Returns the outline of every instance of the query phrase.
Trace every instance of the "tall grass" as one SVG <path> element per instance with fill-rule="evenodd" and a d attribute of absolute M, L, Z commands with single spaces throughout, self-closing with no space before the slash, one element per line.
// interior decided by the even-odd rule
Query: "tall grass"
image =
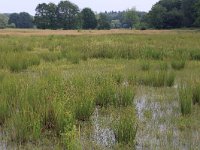
<path fill-rule="evenodd" d="M 129 86 L 125 86 L 123 85 L 120 87 L 118 87 L 118 91 L 116 101 L 114 101 L 114 106 L 119 107 L 125 107 L 133 105 L 133 101 L 135 94 L 135 92 L 133 88 Z"/>
<path fill-rule="evenodd" d="M 101 83 L 101 87 L 100 85 L 97 92 L 96 100 L 95 101 L 96 105 L 98 105 L 102 107 L 108 107 L 108 106 L 113 104 L 114 101 L 116 101 L 116 88 L 115 83 L 111 80 L 106 80 L 108 81 L 103 81 L 103 83 Z"/>
<path fill-rule="evenodd" d="M 193 97 L 192 95 L 193 104 L 200 104 L 200 83 L 196 83 L 192 85 L 192 91 Z"/>
<path fill-rule="evenodd" d="M 186 63 L 185 60 L 173 60 L 171 63 L 171 67 L 176 70 L 180 70 L 184 68 Z"/>
<path fill-rule="evenodd" d="M 190 87 L 186 85 L 181 85 L 179 88 L 179 99 L 180 107 L 182 115 L 187 115 L 191 114 L 192 110 L 192 92 L 191 87 Z"/>
<path fill-rule="evenodd" d="M 93 114 L 95 106 L 94 108 L 94 99 L 91 95 L 87 94 L 82 94 L 78 96 L 77 100 L 73 101 L 75 102 L 74 107 L 75 118 L 78 120 L 82 121 L 86 121 L 89 120 L 90 116 Z"/>
<path fill-rule="evenodd" d="M 198 49 L 194 50 L 193 49 L 190 53 L 190 56 L 192 60 L 200 60 L 200 50 Z"/>
<path fill-rule="evenodd" d="M 159 71 L 157 72 L 148 72 L 140 76 L 136 79 L 139 84 L 150 86 L 156 87 L 169 86 L 173 86 L 175 78 L 175 74 L 172 72 L 163 71 Z"/>
<path fill-rule="evenodd" d="M 10 55 L 11 56 L 7 58 L 8 64 L 9 67 L 11 71 L 16 72 L 18 72 L 22 70 L 26 70 L 29 66 L 35 65 L 39 65 L 40 64 L 40 60 L 36 55 L 32 55 L 20 53 L 12 53 L 14 54 Z"/>
<path fill-rule="evenodd" d="M 141 63 L 141 70 L 146 71 L 148 71 L 150 68 L 150 62 L 146 61 L 143 60 Z"/>
<path fill-rule="evenodd" d="M 127 107 L 122 110 L 120 110 L 118 117 L 119 118 L 115 121 L 113 126 L 116 137 L 118 143 L 125 144 L 129 144 L 133 147 L 135 146 L 136 142 L 135 140 L 137 131 L 137 122 L 135 110 L 131 107 Z"/>

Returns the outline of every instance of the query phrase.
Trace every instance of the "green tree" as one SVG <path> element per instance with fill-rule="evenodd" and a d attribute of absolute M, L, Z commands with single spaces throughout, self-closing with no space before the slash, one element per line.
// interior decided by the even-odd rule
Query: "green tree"
<path fill-rule="evenodd" d="M 194 24 L 195 26 L 200 27 L 200 0 L 198 0 L 195 5 L 196 15 L 195 21 Z"/>
<path fill-rule="evenodd" d="M 2 14 L 0 14 L 0 29 L 6 28 L 6 27 L 8 24 L 8 17 Z"/>
<path fill-rule="evenodd" d="M 169 28 L 167 29 L 172 28 L 180 28 L 182 25 L 183 16 L 182 12 L 176 9 L 174 9 L 170 11 L 165 14 L 164 17 L 163 28 Z"/>
<path fill-rule="evenodd" d="M 99 14 L 98 24 L 98 28 L 99 30 L 104 29 L 102 30 L 106 29 L 107 29 L 107 30 L 111 28 L 110 25 L 109 20 L 106 14 L 102 13 Z"/>
<path fill-rule="evenodd" d="M 93 11 L 89 8 L 85 8 L 81 11 L 82 21 L 82 28 L 85 29 L 95 29 L 97 25 L 97 20 Z"/>
<path fill-rule="evenodd" d="M 12 15 L 11 13 L 8 21 L 8 24 L 13 24 L 11 23 L 15 24 L 15 26 L 16 28 L 19 24 L 19 14 L 15 13 L 12 13 Z"/>
<path fill-rule="evenodd" d="M 79 10 L 78 6 L 74 4 L 69 1 L 62 1 L 58 4 L 57 9 L 57 13 L 59 26 L 64 29 L 74 29 L 78 28 L 79 18 L 78 20 L 79 16 Z"/>
<path fill-rule="evenodd" d="M 164 16 L 166 15 L 167 11 L 167 9 L 159 4 L 155 4 L 157 5 L 154 5 L 150 11 L 147 16 L 148 24 L 149 22 L 150 27 L 153 27 L 159 29 L 164 28 L 165 24 L 164 26 Z"/>
<path fill-rule="evenodd" d="M 131 8 L 133 9 L 129 9 L 125 12 L 124 17 L 125 21 L 124 19 L 124 24 L 125 22 L 128 26 L 129 27 L 132 29 L 137 23 L 138 25 L 139 19 L 137 12 L 135 8 Z"/>
<path fill-rule="evenodd" d="M 19 12 L 19 20 L 17 25 L 15 24 L 17 28 L 33 28 L 33 18 L 30 14 L 25 12 L 21 12 L 20 14 Z M 15 22 L 10 22 L 13 23 Z"/>
<path fill-rule="evenodd" d="M 197 5 L 198 0 L 182 0 L 182 9 L 181 7 L 183 14 L 184 18 L 183 19 L 183 25 L 187 27 L 189 27 L 193 26 L 194 23 L 197 15 L 197 9 L 195 9 L 196 3 Z"/>
<path fill-rule="evenodd" d="M 45 4 L 47 3 L 41 3 L 43 4 L 39 4 L 36 8 L 36 12 L 35 19 L 34 21 L 37 27 L 43 29 L 54 29 L 58 28 L 57 23 L 57 6 L 53 3 Z"/>
<path fill-rule="evenodd" d="M 33 17 L 29 14 L 25 12 L 22 12 L 18 14 L 16 13 L 11 14 L 8 21 L 9 24 L 15 24 L 15 27 L 18 28 L 32 28 L 33 26 Z"/>

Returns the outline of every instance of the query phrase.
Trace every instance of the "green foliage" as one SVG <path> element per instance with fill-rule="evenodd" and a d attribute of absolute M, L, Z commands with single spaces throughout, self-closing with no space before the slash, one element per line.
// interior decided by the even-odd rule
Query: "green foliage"
<path fill-rule="evenodd" d="M 110 24 L 106 15 L 102 13 L 100 13 L 99 16 L 98 20 L 98 24 L 97 28 L 100 30 L 109 30 L 110 28 Z"/>
<path fill-rule="evenodd" d="M 33 28 L 33 17 L 29 14 L 25 12 L 22 12 L 18 14 L 16 13 L 11 14 L 9 17 L 8 23 L 10 24 L 14 24 L 16 28 Z"/>
<path fill-rule="evenodd" d="M 83 29 L 95 29 L 97 25 L 97 20 L 93 11 L 89 8 L 85 8 L 81 11 L 82 21 L 83 21 L 82 25 Z"/>
<path fill-rule="evenodd" d="M 135 8 L 130 9 L 126 10 L 125 14 L 124 15 L 124 19 L 126 20 L 124 20 L 131 29 L 137 25 L 139 21 L 139 18 Z"/>
<path fill-rule="evenodd" d="M 5 15 L 1 14 L 0 15 L 0 29 L 6 28 L 6 27 L 8 23 L 8 19 Z"/>
<path fill-rule="evenodd" d="M 46 29 L 48 28 L 53 29 L 57 29 L 59 24 L 57 22 L 57 7 L 54 3 L 50 3 L 46 4 L 47 3 L 41 3 L 43 4 L 38 4 L 38 6 L 36 8 L 36 14 L 34 18 L 34 23 L 36 24 L 37 28 L 42 29 Z"/>
<path fill-rule="evenodd" d="M 78 20 L 79 8 L 78 6 L 74 4 L 69 1 L 62 1 L 58 4 L 57 8 L 58 12 L 57 17 L 58 15 L 58 23 L 61 28 L 66 29 L 76 29 L 78 24 Z"/>

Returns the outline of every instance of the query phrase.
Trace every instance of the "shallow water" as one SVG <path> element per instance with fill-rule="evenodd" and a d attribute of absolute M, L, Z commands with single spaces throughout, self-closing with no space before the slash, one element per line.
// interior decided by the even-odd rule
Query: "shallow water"
<path fill-rule="evenodd" d="M 6 143 L 4 139 L 3 138 L 3 134 L 0 130 L 0 150 L 6 150 Z"/>
<path fill-rule="evenodd" d="M 109 147 L 113 146 L 116 142 L 114 131 L 108 126 L 111 123 L 109 122 L 113 119 L 106 117 L 101 117 L 99 116 L 99 112 L 98 108 L 96 108 L 94 114 L 92 118 L 93 122 L 94 129 L 93 133 L 94 132 L 93 136 L 94 140 L 97 144 L 105 147 Z"/>
<path fill-rule="evenodd" d="M 145 149 L 183 149 L 187 150 L 192 149 L 200 149 L 200 142 L 199 144 L 200 137 L 199 132 L 194 129 L 195 130 L 182 131 L 177 128 L 175 124 L 176 119 L 181 115 L 178 110 L 179 110 L 179 106 L 178 101 L 170 101 L 161 102 L 156 100 L 156 98 L 147 96 L 148 95 L 142 95 L 144 96 L 137 97 L 135 101 L 135 104 L 139 121 L 140 126 L 138 131 L 136 137 L 137 142 L 136 149 L 140 150 Z"/>

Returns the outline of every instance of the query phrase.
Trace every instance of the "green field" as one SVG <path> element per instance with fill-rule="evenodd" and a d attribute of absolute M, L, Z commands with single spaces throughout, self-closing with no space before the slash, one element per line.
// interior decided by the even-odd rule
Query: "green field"
<path fill-rule="evenodd" d="M 195 30 L 149 31 L 108 31 L 109 35 L 104 31 L 72 31 L 68 34 L 55 34 L 62 31 L 53 31 L 53 33 L 46 31 L 34 30 L 27 34 L 28 30 L 17 30 L 9 32 L 2 31 L 0 37 L 0 149 L 67 149 L 71 150 L 88 149 L 86 150 L 99 149 L 162 149 L 184 149 L 188 150 L 193 149 L 200 149 L 200 36 L 200 32 Z"/>

